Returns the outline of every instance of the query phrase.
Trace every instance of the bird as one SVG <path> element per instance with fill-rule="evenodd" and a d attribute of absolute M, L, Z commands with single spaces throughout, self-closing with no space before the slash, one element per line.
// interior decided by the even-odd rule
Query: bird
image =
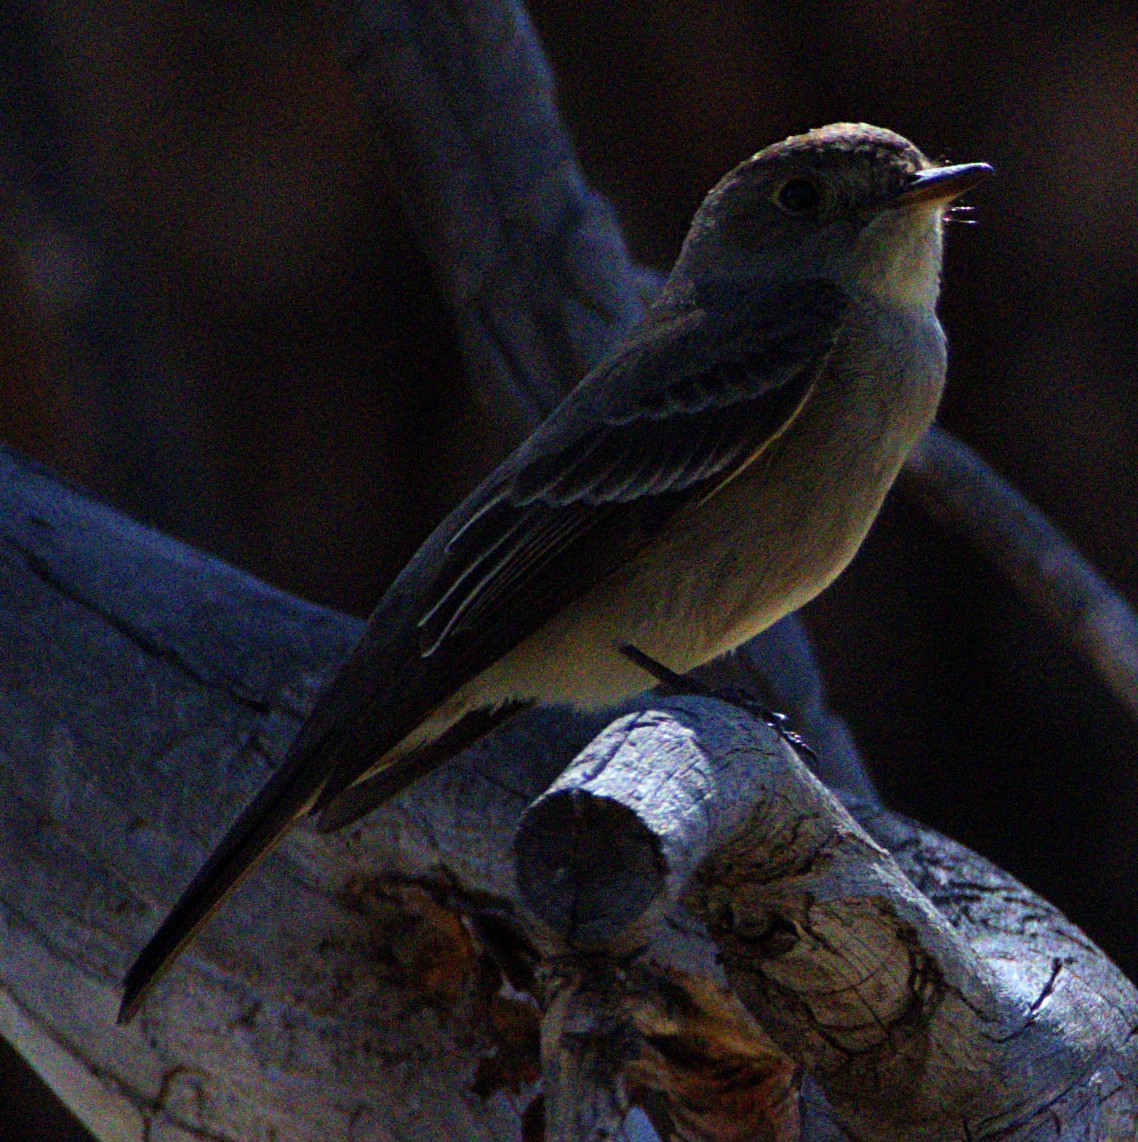
<path fill-rule="evenodd" d="M 518 712 L 539 702 L 604 708 L 653 685 L 652 661 L 680 674 L 742 644 L 825 589 L 853 558 L 909 451 L 935 416 L 946 373 L 946 342 L 936 314 L 947 206 L 993 172 L 986 163 L 933 163 L 902 135 L 866 124 L 838 123 L 788 138 L 758 151 L 720 179 L 699 207 L 673 269 L 642 320 L 523 443 L 442 521 L 384 593 L 360 639 L 303 724 L 280 766 L 227 833 L 126 974 L 118 1022 L 127 1022 L 191 938 L 298 818 L 311 813 L 323 830 L 345 826 Z"/>

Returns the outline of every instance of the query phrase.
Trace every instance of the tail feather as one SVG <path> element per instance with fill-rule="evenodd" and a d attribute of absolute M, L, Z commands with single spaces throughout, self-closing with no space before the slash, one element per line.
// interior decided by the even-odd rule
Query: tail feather
<path fill-rule="evenodd" d="M 352 823 L 392 797 L 443 762 L 459 753 L 520 712 L 533 706 L 532 700 L 513 700 L 492 708 L 480 708 L 470 711 L 433 741 L 390 759 L 384 767 L 372 776 L 355 784 L 337 785 L 335 773 L 326 784 L 313 807 L 320 832 L 332 832 Z"/>
<path fill-rule="evenodd" d="M 123 994 L 117 1022 L 124 1025 L 134 1017 L 143 1001 L 201 927 L 210 919 L 228 895 L 249 875 L 274 848 L 293 822 L 313 805 L 335 762 L 337 751 L 327 737 L 316 743 L 297 741 L 284 763 L 239 817 L 130 968 L 124 980 Z"/>

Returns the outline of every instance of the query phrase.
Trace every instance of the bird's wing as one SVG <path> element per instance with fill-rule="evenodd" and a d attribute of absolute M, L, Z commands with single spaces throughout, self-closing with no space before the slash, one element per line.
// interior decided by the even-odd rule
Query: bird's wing
<path fill-rule="evenodd" d="M 837 288 L 821 281 L 725 293 L 643 329 L 571 393 L 550 419 L 434 532 L 380 602 L 359 643 L 304 725 L 280 768 L 236 822 L 128 973 L 120 1021 L 130 1018 L 153 983 L 223 900 L 272 847 L 296 817 L 312 807 L 343 823 L 346 815 L 335 804 L 441 702 L 644 547 L 674 513 L 694 498 L 709 496 L 755 458 L 790 423 L 822 370 L 841 327 L 845 299 Z M 447 756 L 431 750 L 401 758 L 371 786 L 376 795 L 352 798 L 352 819 Z M 450 737 L 457 750 L 470 739 L 459 725 Z M 474 712 L 474 721 L 487 724 L 487 711 Z"/>
<path fill-rule="evenodd" d="M 639 551 L 679 509 L 694 498 L 707 497 L 749 463 L 790 423 L 821 371 L 841 327 L 845 296 L 834 286 L 820 281 L 736 293 L 647 327 L 622 352 L 581 383 L 552 416 L 450 519 L 408 568 L 417 588 L 414 604 L 415 688 L 421 705 L 396 727 L 390 705 L 396 673 L 371 662 L 362 672 L 377 704 L 353 702 L 358 717 L 333 748 L 339 756 L 315 805 L 323 812 L 440 702 Z M 409 757 L 381 782 L 387 795 L 423 770 Z M 368 627 L 390 641 L 395 629 L 389 610 L 381 604 Z"/>
<path fill-rule="evenodd" d="M 521 597 L 525 614 L 516 617 L 531 630 L 637 552 L 690 497 L 704 497 L 746 465 L 789 424 L 811 388 L 835 338 L 841 313 L 841 293 L 821 283 L 768 291 L 724 317 L 706 309 L 692 310 L 666 325 L 649 329 L 645 338 L 580 387 L 519 452 L 508 477 L 449 538 L 417 624 L 423 657 L 444 652 L 449 644 L 494 637 L 487 625 L 509 621 Z"/>

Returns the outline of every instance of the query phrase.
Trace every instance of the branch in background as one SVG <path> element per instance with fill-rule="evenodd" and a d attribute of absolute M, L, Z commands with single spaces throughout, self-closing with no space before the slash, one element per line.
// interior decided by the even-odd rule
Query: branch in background
<path fill-rule="evenodd" d="M 935 425 L 920 443 L 906 466 L 904 485 L 933 516 L 948 523 L 997 564 L 1021 594 L 1081 652 L 1130 713 L 1138 720 L 1138 618 L 1127 601 L 1113 589 L 1045 515 L 990 467 L 975 452 Z"/>
<path fill-rule="evenodd" d="M 554 105 L 552 75 L 522 4 L 506 0 L 476 0 L 458 5 L 439 0 L 395 0 L 389 3 L 341 3 L 334 26 L 339 43 L 351 61 L 383 144 L 391 154 L 407 217 L 428 256 L 455 319 L 468 370 L 492 406 L 514 422 L 519 438 L 538 424 L 641 315 L 642 306 L 620 228 L 608 203 L 586 185 Z"/>

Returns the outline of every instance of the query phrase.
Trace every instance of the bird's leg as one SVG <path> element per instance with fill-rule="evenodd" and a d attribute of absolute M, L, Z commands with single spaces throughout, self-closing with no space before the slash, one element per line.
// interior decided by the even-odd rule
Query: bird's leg
<path fill-rule="evenodd" d="M 706 697 L 720 697 L 716 691 L 693 678 L 676 673 L 631 644 L 620 644 L 617 649 L 634 664 L 656 679 L 662 693 L 669 695 L 696 695 Z"/>
<path fill-rule="evenodd" d="M 764 705 L 739 686 L 712 688 L 692 677 L 678 674 L 631 644 L 620 644 L 617 649 L 634 664 L 656 679 L 661 692 L 669 696 L 688 695 L 716 698 L 734 705 L 761 719 L 774 729 L 789 744 L 809 761 L 817 763 L 817 755 L 797 733 L 787 727 L 787 715 Z"/>

